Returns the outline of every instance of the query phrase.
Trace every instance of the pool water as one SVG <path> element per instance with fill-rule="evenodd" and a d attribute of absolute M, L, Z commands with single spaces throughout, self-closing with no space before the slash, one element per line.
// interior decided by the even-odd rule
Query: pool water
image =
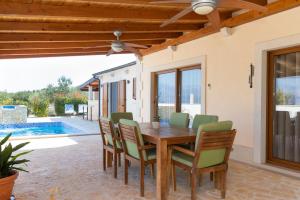
<path fill-rule="evenodd" d="M 4 137 L 11 132 L 13 137 L 36 136 L 51 135 L 70 134 L 77 134 L 82 133 L 82 131 L 78 129 L 68 125 L 62 122 L 45 122 L 41 123 L 26 123 L 2 125 L 0 123 L 0 137 Z"/>

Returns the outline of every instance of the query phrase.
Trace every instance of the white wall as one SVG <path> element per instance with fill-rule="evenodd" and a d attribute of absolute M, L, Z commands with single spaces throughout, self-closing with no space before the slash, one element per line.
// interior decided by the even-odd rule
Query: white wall
<path fill-rule="evenodd" d="M 151 72 L 169 68 L 180 67 L 196 62 L 199 62 L 206 67 L 206 104 L 205 106 L 207 114 L 218 114 L 221 120 L 232 120 L 238 132 L 235 142 L 241 149 L 245 149 L 246 159 L 253 161 L 254 138 L 257 124 L 265 121 L 259 117 L 266 109 L 256 109 L 257 104 L 256 100 L 258 95 L 265 92 L 264 83 L 266 79 L 266 74 L 262 74 L 262 80 L 255 78 L 254 89 L 249 89 L 248 78 L 250 71 L 249 67 L 252 62 L 255 66 L 256 71 L 265 71 L 266 63 L 261 66 L 262 60 L 257 59 L 257 46 L 263 43 L 285 37 L 292 37 L 297 34 L 300 34 L 300 6 L 293 9 L 249 23 L 234 28 L 233 36 L 225 37 L 220 33 L 213 34 L 178 46 L 177 51 L 173 52 L 168 49 L 148 55 L 143 58 L 143 63 L 141 79 L 143 88 L 141 96 L 142 98 L 142 107 L 141 114 L 143 117 L 143 121 L 150 121 L 150 116 Z M 266 135 L 265 131 L 258 130 L 260 135 Z M 207 88 L 207 83 L 211 83 L 211 88 Z M 281 48 L 287 47 L 283 42 Z M 295 41 L 295 45 L 300 43 L 300 41 Z M 244 159 L 240 154 L 236 156 Z"/>
<path fill-rule="evenodd" d="M 138 76 L 137 75 L 137 66 L 136 65 L 132 66 L 131 66 L 121 69 L 115 71 L 100 75 L 101 80 L 101 84 L 105 83 L 118 82 L 116 81 L 126 80 L 126 111 L 128 112 L 132 112 L 133 114 L 134 119 L 137 120 L 139 119 L 139 112 L 140 112 L 138 108 L 138 99 L 136 100 L 133 99 L 133 78 Z M 100 99 L 101 104 L 102 104 L 103 96 L 102 87 L 101 90 L 101 101 Z M 127 80 L 128 81 L 130 82 L 128 84 Z M 102 109 L 102 105 L 101 106 Z"/>

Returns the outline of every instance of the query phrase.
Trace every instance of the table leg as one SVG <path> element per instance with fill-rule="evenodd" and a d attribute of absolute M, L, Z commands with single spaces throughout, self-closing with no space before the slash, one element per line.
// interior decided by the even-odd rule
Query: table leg
<path fill-rule="evenodd" d="M 168 167 L 166 167 L 168 163 L 168 148 L 167 141 L 165 140 L 159 140 L 157 144 L 157 178 L 156 189 L 157 195 L 156 193 L 157 199 L 158 200 L 165 200 L 167 199 L 168 187 Z"/>

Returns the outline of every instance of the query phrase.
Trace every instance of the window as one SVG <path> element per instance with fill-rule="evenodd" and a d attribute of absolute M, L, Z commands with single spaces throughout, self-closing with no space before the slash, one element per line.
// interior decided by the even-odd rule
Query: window
<path fill-rule="evenodd" d="M 154 115 L 158 114 L 162 123 L 168 123 L 171 115 L 174 112 L 184 112 L 190 114 L 190 122 L 192 123 L 194 116 L 201 113 L 201 85 L 202 75 L 200 66 L 195 66 L 191 67 L 188 67 L 171 70 L 164 71 L 153 73 L 153 90 L 154 96 L 152 97 L 154 102 L 153 109 L 153 113 Z"/>

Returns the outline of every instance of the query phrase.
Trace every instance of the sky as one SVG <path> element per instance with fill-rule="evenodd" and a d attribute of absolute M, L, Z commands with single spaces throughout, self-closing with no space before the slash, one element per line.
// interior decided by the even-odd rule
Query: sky
<path fill-rule="evenodd" d="M 51 84 L 57 85 L 57 79 L 63 75 L 69 78 L 73 81 L 73 86 L 77 86 L 92 78 L 92 74 L 104 70 L 124 64 L 137 60 L 133 54 L 123 54 L 121 55 L 112 55 L 108 57 L 104 55 L 88 56 L 60 57 L 38 58 L 14 59 L 6 59 L 0 60 L 0 91 L 14 92 L 28 90 L 35 90 L 44 88 Z"/>

